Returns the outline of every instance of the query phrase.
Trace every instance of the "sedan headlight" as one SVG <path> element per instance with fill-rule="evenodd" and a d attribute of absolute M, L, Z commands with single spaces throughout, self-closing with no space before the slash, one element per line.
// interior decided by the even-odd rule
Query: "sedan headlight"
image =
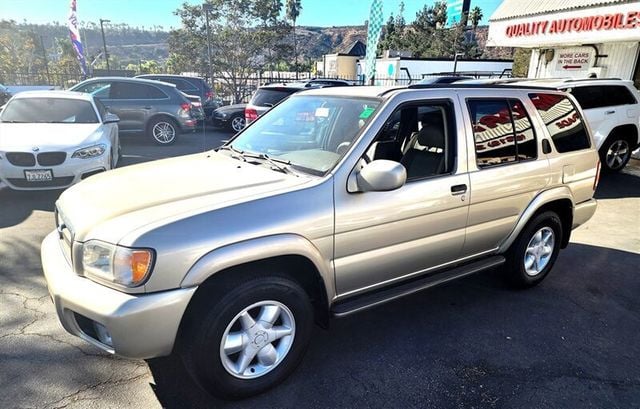
<path fill-rule="evenodd" d="M 83 244 L 82 251 L 82 266 L 84 274 L 88 276 L 130 287 L 135 287 L 143 283 L 147 278 L 151 271 L 154 259 L 154 254 L 152 249 L 140 249 L 123 247 L 95 240 L 91 240 Z"/>
<path fill-rule="evenodd" d="M 106 144 L 97 144 L 99 145 L 94 145 L 77 150 L 72 154 L 72 158 L 88 159 L 100 156 L 105 152 L 106 148 Z"/>

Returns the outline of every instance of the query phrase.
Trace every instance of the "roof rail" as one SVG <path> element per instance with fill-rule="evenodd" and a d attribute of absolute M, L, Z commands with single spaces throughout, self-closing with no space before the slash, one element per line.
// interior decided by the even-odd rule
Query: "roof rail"
<path fill-rule="evenodd" d="M 497 85 L 502 89 L 531 89 L 538 90 L 543 89 L 558 90 L 556 88 L 549 86 L 520 85 L 516 83 L 502 82 L 498 81 L 494 83 L 484 84 L 468 84 L 462 83 L 440 84 L 415 84 L 405 87 L 408 89 L 477 89 L 496 88 Z"/>
<path fill-rule="evenodd" d="M 591 81 L 600 81 L 613 80 L 620 81 L 623 79 L 614 77 L 609 77 L 611 78 L 582 78 L 572 79 L 574 78 L 567 79 L 563 82 L 572 82 Z"/>

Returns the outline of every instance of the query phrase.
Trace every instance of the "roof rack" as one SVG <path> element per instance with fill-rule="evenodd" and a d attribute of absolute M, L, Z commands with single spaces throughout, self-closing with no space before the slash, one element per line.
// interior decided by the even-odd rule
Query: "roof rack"
<path fill-rule="evenodd" d="M 557 91 L 557 88 L 546 86 L 520 85 L 516 83 L 504 82 L 495 81 L 495 83 L 481 84 L 468 84 L 462 83 L 440 84 L 413 84 L 406 87 L 408 89 L 472 89 L 478 89 L 495 88 L 496 85 L 499 85 L 501 89 L 507 88 L 508 89 L 556 89 Z"/>
<path fill-rule="evenodd" d="M 608 78 L 579 78 L 575 79 L 569 78 L 571 79 L 567 79 L 563 82 L 572 82 L 591 81 L 600 81 L 613 80 L 620 81 L 623 79 L 619 78 L 612 77 Z"/>

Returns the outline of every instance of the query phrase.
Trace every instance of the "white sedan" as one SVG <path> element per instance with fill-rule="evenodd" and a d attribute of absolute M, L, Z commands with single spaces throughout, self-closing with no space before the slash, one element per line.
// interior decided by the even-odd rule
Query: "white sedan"
<path fill-rule="evenodd" d="M 89 94 L 61 91 L 35 91 L 20 93 L 11 98 L 0 114 L 0 180 L 13 189 L 22 190 L 47 189 L 62 189 L 90 176 L 114 168 L 117 164 L 120 153 L 118 133 L 118 117 L 108 112 L 101 103 Z"/>

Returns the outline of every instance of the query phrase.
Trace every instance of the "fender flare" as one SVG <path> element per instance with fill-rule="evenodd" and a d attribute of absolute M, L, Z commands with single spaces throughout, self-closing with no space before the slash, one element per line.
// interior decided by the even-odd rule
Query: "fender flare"
<path fill-rule="evenodd" d="M 267 236 L 234 243 L 213 250 L 201 257 L 189 270 L 181 282 L 181 288 L 198 286 L 210 277 L 223 270 L 239 265 L 280 256 L 289 256 L 293 255 L 305 257 L 313 264 L 320 275 L 328 300 L 334 299 L 335 291 L 333 272 L 330 261 L 323 258 L 320 251 L 312 243 L 302 236 L 294 234 L 280 234 Z"/>
<path fill-rule="evenodd" d="M 513 230 L 498 248 L 498 253 L 505 253 L 513 243 L 529 221 L 540 208 L 545 205 L 554 201 L 561 200 L 570 200 L 572 209 L 572 216 L 575 205 L 573 197 L 569 188 L 565 186 L 561 186 L 544 191 L 539 194 L 531 201 L 518 220 Z"/>

